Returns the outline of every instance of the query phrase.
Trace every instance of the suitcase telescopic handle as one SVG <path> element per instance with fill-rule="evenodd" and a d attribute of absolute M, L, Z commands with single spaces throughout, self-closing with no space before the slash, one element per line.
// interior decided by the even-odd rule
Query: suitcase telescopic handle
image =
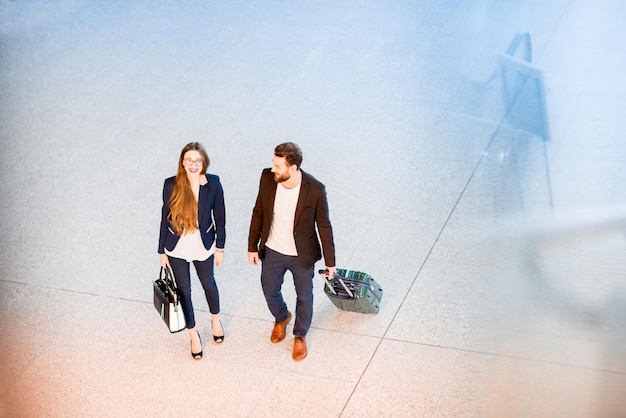
<path fill-rule="evenodd" d="M 337 295 L 337 293 L 331 283 L 327 276 L 328 272 L 327 270 L 319 270 L 320 275 L 323 277 L 329 290 L 333 295 Z"/>
<path fill-rule="evenodd" d="M 350 298 L 354 298 L 354 294 L 353 293 L 347 286 L 341 277 L 335 272 L 333 278 L 338 280 L 339 282 L 350 297 Z M 329 289 L 333 295 L 337 294 L 330 282 L 327 275 L 328 274 L 328 270 L 323 269 L 325 270 L 319 270 L 319 273 L 324 277 L 329 288 Z"/>

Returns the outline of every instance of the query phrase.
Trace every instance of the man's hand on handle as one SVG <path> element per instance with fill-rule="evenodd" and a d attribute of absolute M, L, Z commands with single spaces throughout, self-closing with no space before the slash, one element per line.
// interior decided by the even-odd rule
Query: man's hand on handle
<path fill-rule="evenodd" d="M 334 276 L 336 272 L 336 267 L 333 266 L 333 267 L 326 266 L 325 269 L 327 273 L 323 274 L 326 276 L 330 279 L 332 279 Z"/>

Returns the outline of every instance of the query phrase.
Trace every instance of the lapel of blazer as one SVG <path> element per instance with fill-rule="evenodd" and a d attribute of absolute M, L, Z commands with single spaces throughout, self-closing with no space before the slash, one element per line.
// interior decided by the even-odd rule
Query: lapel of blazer
<path fill-rule="evenodd" d="M 304 206 L 310 188 L 310 184 L 306 175 L 303 171 L 302 174 L 302 178 L 301 182 L 299 195 L 297 203 L 295 215 L 294 220 L 294 229 L 297 224 L 300 215 Z"/>
<path fill-rule="evenodd" d="M 206 210 L 207 202 L 209 195 L 209 182 L 205 185 L 200 187 L 199 191 L 198 206 L 198 226 L 202 225 L 203 220 L 206 215 L 208 211 Z M 206 181 L 209 181 L 208 176 Z"/>

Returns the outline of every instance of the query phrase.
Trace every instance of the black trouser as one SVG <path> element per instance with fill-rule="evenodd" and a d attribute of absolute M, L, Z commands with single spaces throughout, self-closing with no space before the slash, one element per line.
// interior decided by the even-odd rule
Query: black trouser
<path fill-rule="evenodd" d="M 174 277 L 181 296 L 181 303 L 186 323 L 187 328 L 195 328 L 195 319 L 192 301 L 191 292 L 190 263 L 183 259 L 168 256 Z M 204 290 L 209 309 L 212 314 L 216 314 L 220 313 L 219 293 L 216 282 L 214 278 L 214 257 L 212 254 L 209 258 L 203 261 L 193 261 L 196 272 Z"/>

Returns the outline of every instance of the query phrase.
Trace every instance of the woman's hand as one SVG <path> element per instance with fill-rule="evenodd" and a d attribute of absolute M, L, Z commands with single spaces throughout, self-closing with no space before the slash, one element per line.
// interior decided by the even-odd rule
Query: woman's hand
<path fill-rule="evenodd" d="M 217 249 L 215 252 L 214 262 L 216 267 L 217 267 L 221 266 L 224 262 L 224 258 L 225 258 L 223 249 Z"/>
<path fill-rule="evenodd" d="M 167 254 L 160 254 L 160 263 L 161 267 L 167 267 L 171 269 L 171 268 Z"/>

